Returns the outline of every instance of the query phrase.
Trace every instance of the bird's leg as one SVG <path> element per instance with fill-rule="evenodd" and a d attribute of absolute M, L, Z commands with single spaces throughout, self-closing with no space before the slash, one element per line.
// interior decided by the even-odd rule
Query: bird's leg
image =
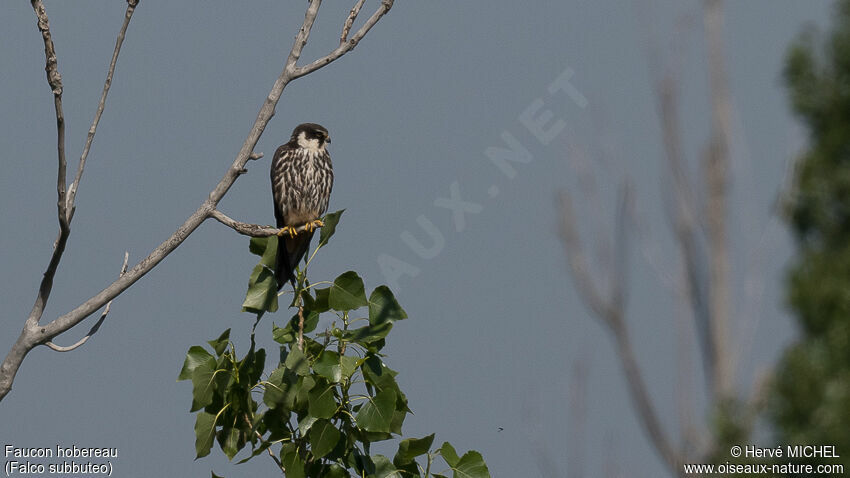
<path fill-rule="evenodd" d="M 316 220 L 309 222 L 305 224 L 305 228 L 308 232 L 312 232 L 318 227 L 323 227 L 324 223 L 320 219 L 316 219 Z"/>
<path fill-rule="evenodd" d="M 280 238 L 281 237 L 287 234 L 292 238 L 293 238 L 298 234 L 295 228 L 291 226 L 285 226 L 279 230 L 277 234 Z"/>

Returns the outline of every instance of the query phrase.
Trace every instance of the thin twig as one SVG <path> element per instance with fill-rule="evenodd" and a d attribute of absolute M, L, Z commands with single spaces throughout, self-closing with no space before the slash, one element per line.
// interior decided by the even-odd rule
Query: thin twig
<path fill-rule="evenodd" d="M 360 11 L 366 0 L 359 0 L 352 8 L 344 24 L 342 32 L 340 38 L 340 45 L 344 44 L 347 40 L 349 34 L 354 22 L 359 14 Z"/>
<path fill-rule="evenodd" d="M 65 347 L 56 345 L 51 341 L 46 342 L 45 345 L 57 352 L 69 352 L 81 346 L 92 336 L 97 332 L 109 313 L 111 308 L 112 300 L 110 300 L 107 304 L 99 319 L 85 336 L 76 343 L 70 346 Z M 129 253 L 125 251 L 122 268 L 119 274 L 119 278 L 126 273 L 128 265 Z"/>
<path fill-rule="evenodd" d="M 293 79 L 306 75 L 334 61 L 354 48 L 359 42 L 380 19 L 392 8 L 394 0 L 382 0 L 381 4 L 376 11 L 347 42 L 341 45 L 324 57 L 304 66 L 295 68 Z"/>
<path fill-rule="evenodd" d="M 304 342 L 303 336 L 304 326 L 303 305 L 299 304 L 298 307 L 298 315 L 299 319 L 298 326 L 298 348 L 303 351 L 303 340 Z"/>
<path fill-rule="evenodd" d="M 75 209 L 75 197 L 81 180 L 88 155 L 100 120 L 105 107 L 106 100 L 111 86 L 114 73 L 118 58 L 125 36 L 128 27 L 138 1 L 128 1 L 128 5 L 125 14 L 124 21 L 117 37 L 112 58 L 111 59 L 101 97 L 91 126 L 88 132 L 86 142 L 80 158 L 74 181 L 69 187 L 66 200 L 67 204 L 66 207 L 69 223 L 73 217 Z"/>
<path fill-rule="evenodd" d="M 248 425 L 253 430 L 256 435 L 262 442 L 264 439 L 262 435 L 256 430 L 254 430 L 254 426 L 250 417 L 246 412 L 243 417 Z M 269 455 L 274 461 L 281 470 L 284 471 L 286 470 L 280 461 L 274 454 L 270 447 L 266 449 Z"/>

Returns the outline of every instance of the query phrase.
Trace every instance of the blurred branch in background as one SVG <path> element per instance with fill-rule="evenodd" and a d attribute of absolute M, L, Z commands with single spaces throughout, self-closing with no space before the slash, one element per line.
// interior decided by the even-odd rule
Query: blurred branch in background
<path fill-rule="evenodd" d="M 682 474 L 682 463 L 704 461 L 715 455 L 729 439 L 748 435 L 752 427 L 753 411 L 748 407 L 763 401 L 744 398 L 736 388 L 736 359 L 730 331 L 732 317 L 746 320 L 732 312 L 729 219 L 731 136 L 733 103 L 729 85 L 724 48 L 723 0 L 703 0 L 701 4 L 705 39 L 710 117 L 707 145 L 700 157 L 700 174 L 692 174 L 683 138 L 683 121 L 679 114 L 681 58 L 677 56 L 670 62 L 662 62 L 654 44 L 650 46 L 649 62 L 665 160 L 664 182 L 667 188 L 663 212 L 669 223 L 679 259 L 679 269 L 670 273 L 660 268 L 661 283 L 674 290 L 673 298 L 679 305 L 675 311 L 676 396 L 678 415 L 657 411 L 670 409 L 654 402 L 646 384 L 646 366 L 637 360 L 628 326 L 627 299 L 630 283 L 628 278 L 631 238 L 645 236 L 647 228 L 635 211 L 635 197 L 628 179 L 621 181 L 615 222 L 610 237 L 592 236 L 588 242 L 603 249 L 613 244 L 612 260 L 592 262 L 582 243 L 582 229 L 594 229 L 579 222 L 571 192 L 562 192 L 560 196 L 561 234 L 575 287 L 593 316 L 606 326 L 613 339 L 635 412 L 651 444 L 674 477 Z M 697 357 L 704 373 L 704 397 L 694 397 L 690 363 L 693 352 L 691 333 L 695 336 L 700 351 Z M 695 409 L 699 403 L 707 403 L 710 413 L 700 420 L 693 417 L 706 415 Z M 668 429 L 673 422 L 678 425 L 678 433 Z M 593 179 L 580 179 L 580 184 L 595 183 Z"/>

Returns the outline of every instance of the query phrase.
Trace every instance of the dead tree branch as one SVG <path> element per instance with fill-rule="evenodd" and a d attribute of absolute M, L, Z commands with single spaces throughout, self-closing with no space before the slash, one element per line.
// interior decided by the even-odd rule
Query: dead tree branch
<path fill-rule="evenodd" d="M 59 232 L 46 270 L 43 275 L 35 303 L 26 323 L 26 327 L 30 328 L 36 326 L 43 312 L 52 289 L 54 277 L 65 248 L 70 231 L 70 226 L 66 209 L 66 170 L 65 141 L 65 124 L 62 103 L 63 86 L 61 76 L 58 70 L 58 62 L 45 8 L 41 0 L 32 0 L 31 3 L 37 18 L 37 26 L 41 33 L 45 51 L 47 80 L 54 96 L 54 102 L 57 130 L 57 146 L 58 160 L 57 183 L 57 212 L 59 224 Z M 0 368 L 0 375 L 4 370 Z"/>
<path fill-rule="evenodd" d="M 340 45 L 344 44 L 347 40 L 349 34 L 354 22 L 359 14 L 360 11 L 366 0 L 358 0 L 356 4 L 352 8 L 344 24 L 342 32 L 340 38 Z"/>
<path fill-rule="evenodd" d="M 72 220 L 75 209 L 75 197 L 81 180 L 88 155 L 100 120 L 104 110 L 106 101 L 112 82 L 114 72 L 127 29 L 134 13 L 138 0 L 128 2 L 128 6 L 126 10 L 123 24 L 118 34 L 100 100 L 81 155 L 74 180 L 68 190 L 66 209 L 69 215 L 68 222 Z"/>
<path fill-rule="evenodd" d="M 656 450 L 671 470 L 678 470 L 684 459 L 672 445 L 661 424 L 645 383 L 642 373 L 633 349 L 624 318 L 625 308 L 625 298 L 627 255 L 628 250 L 626 224 L 628 213 L 632 206 L 632 199 L 628 188 L 624 188 L 620 201 L 617 225 L 617 263 L 621 273 L 614 274 L 609 289 L 611 294 L 606 298 L 600 293 L 581 243 L 576 220 L 569 195 L 565 193 L 561 193 L 561 232 L 573 278 L 580 295 L 591 311 L 611 332 L 615 340 L 617 354 L 624 371 L 631 398 L 634 404 L 639 418 Z"/>
<path fill-rule="evenodd" d="M 678 349 L 680 357 L 690 353 L 686 343 L 688 326 L 693 323 L 700 349 L 709 405 L 722 405 L 725 400 L 735 398 L 735 380 L 734 359 L 731 355 L 729 328 L 731 302 L 729 245 L 727 227 L 731 141 L 732 102 L 723 49 L 723 0 L 701 0 L 706 41 L 711 111 L 711 132 L 705 154 L 701 159 L 702 175 L 691 176 L 681 130 L 677 69 L 662 68 L 656 49 L 651 47 L 649 60 L 662 134 L 662 141 L 669 177 L 665 206 L 681 258 L 682 283 L 680 300 L 686 309 L 677 315 Z M 563 239 L 578 292 L 589 308 L 612 332 L 637 414 L 653 445 L 675 476 L 680 474 L 679 463 L 707 454 L 715 448 L 717 438 L 708 433 L 699 433 L 689 420 L 690 412 L 685 405 L 684 391 L 679 397 L 679 423 L 682 437 L 675 447 L 661 428 L 636 360 L 624 317 L 624 290 L 627 286 L 624 263 L 627 234 L 622 226 L 623 202 L 614 236 L 618 259 L 613 266 L 602 265 L 609 278 L 610 295 L 600 294 L 581 244 L 568 197 L 562 198 Z M 681 358 L 680 377 L 690 372 Z M 695 194 L 695 188 L 705 192 L 705 198 Z"/>
<path fill-rule="evenodd" d="M 234 220 L 215 208 L 210 214 L 210 217 L 231 228 L 241 234 L 252 237 L 266 237 L 280 235 L 282 230 L 279 228 L 241 222 Z M 307 230 L 306 224 L 295 228 L 296 234 Z"/>
<path fill-rule="evenodd" d="M 71 351 L 81 346 L 92 336 L 97 332 L 109 313 L 112 305 L 112 299 L 107 304 L 98 320 L 84 337 L 74 344 L 66 347 L 59 346 L 50 341 L 49 341 L 44 344 L 56 352 L 66 352 Z M 129 253 L 125 252 L 122 266 L 119 274 L 119 278 L 126 273 L 128 265 Z"/>
<path fill-rule="evenodd" d="M 712 132 L 704 165 L 707 188 L 706 212 L 708 244 L 711 259 L 709 263 L 710 273 L 709 308 L 711 312 L 711 332 L 716 360 L 713 381 L 715 398 L 720 399 L 732 396 L 734 381 L 734 370 L 728 342 L 730 292 L 729 278 L 730 268 L 726 226 L 731 128 L 731 98 L 726 70 L 723 37 L 723 0 L 704 0 L 704 26 L 708 49 L 708 63 Z"/>
<path fill-rule="evenodd" d="M 256 157 L 253 150 L 271 118 L 284 89 L 291 81 L 324 67 L 350 51 L 392 7 L 393 0 L 384 0 L 374 13 L 347 43 L 339 46 L 326 56 L 302 67 L 296 65 L 309 38 L 310 33 L 322 0 L 310 0 L 303 23 L 296 36 L 283 70 L 274 83 L 248 135 L 235 159 L 223 177 L 200 206 L 174 233 L 131 269 L 101 291 L 72 310 L 44 325 L 38 325 L 52 284 L 52 280 L 68 234 L 65 193 L 64 128 L 61 112 L 61 83 L 56 66 L 55 55 L 42 0 L 31 0 L 38 19 L 38 25 L 44 39 L 49 84 L 53 90 L 57 106 L 57 122 L 59 126 L 60 162 L 59 180 L 60 236 L 34 308 L 18 338 L 0 366 L 0 401 L 8 394 L 20 365 L 28 353 L 38 345 L 43 344 L 78 324 L 124 291 L 150 271 L 174 250 L 208 218 L 213 217 L 217 205 L 243 171 L 247 161 Z M 128 4 L 134 8 L 138 2 L 131 0 Z"/>

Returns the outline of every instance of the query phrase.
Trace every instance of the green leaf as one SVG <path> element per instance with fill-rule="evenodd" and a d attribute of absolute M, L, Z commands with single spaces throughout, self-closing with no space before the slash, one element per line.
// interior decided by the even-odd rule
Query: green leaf
<path fill-rule="evenodd" d="M 370 344 L 378 341 L 386 337 L 392 329 L 393 325 L 391 322 L 385 322 L 380 324 L 367 326 L 352 330 L 346 331 L 343 333 L 343 337 L 351 341 L 362 344 Z"/>
<path fill-rule="evenodd" d="M 315 298 L 312 304 L 311 309 L 319 313 L 324 312 L 330 310 L 329 299 L 330 287 L 323 288 L 315 288 Z"/>
<path fill-rule="evenodd" d="M 404 420 L 409 411 L 406 408 L 406 404 L 400 404 L 400 400 L 396 400 L 396 409 L 393 413 L 393 415 L 390 426 L 390 432 L 401 436 L 401 431 Z"/>
<path fill-rule="evenodd" d="M 440 449 L 441 455 L 449 466 L 453 468 L 457 465 L 460 459 L 456 451 L 452 445 L 448 442 L 444 442 Z"/>
<path fill-rule="evenodd" d="M 413 461 L 415 457 L 422 455 L 428 452 L 433 442 L 435 435 L 433 434 L 420 439 L 408 439 L 402 440 L 399 444 L 398 450 L 392 462 L 398 467 Z"/>
<path fill-rule="evenodd" d="M 222 446 L 223 451 L 230 461 L 237 454 L 240 448 L 239 444 L 240 432 L 237 428 L 233 428 L 222 430 L 224 434 L 224 442 Z"/>
<path fill-rule="evenodd" d="M 391 390 L 404 400 L 404 395 L 401 391 L 394 377 L 398 373 L 386 366 L 378 357 L 373 355 L 366 360 L 361 368 L 365 381 L 379 390 Z"/>
<path fill-rule="evenodd" d="M 295 332 L 289 324 L 282 328 L 277 326 L 273 324 L 273 340 L 278 343 L 283 344 L 290 344 L 294 343 L 296 336 Z"/>
<path fill-rule="evenodd" d="M 212 403 L 215 389 L 215 384 L 214 380 L 217 363 L 211 356 L 206 362 L 195 367 L 192 373 L 193 395 L 193 402 L 190 411 L 194 412 L 201 409 Z"/>
<path fill-rule="evenodd" d="M 345 355 L 342 356 L 335 352 L 326 349 L 319 357 L 313 365 L 313 370 L 333 383 L 340 383 L 344 379 L 348 379 L 357 367 L 358 358 Z"/>
<path fill-rule="evenodd" d="M 275 312 L 278 310 L 277 283 L 272 270 L 259 263 L 253 270 L 249 278 L 248 288 L 245 299 L 242 305 L 242 311 L 258 314 L 265 312 Z"/>
<path fill-rule="evenodd" d="M 322 221 L 324 225 L 320 230 L 320 235 L 318 247 L 326 245 L 335 232 L 336 227 L 345 209 L 326 214 Z"/>
<path fill-rule="evenodd" d="M 220 356 L 226 349 L 229 343 L 229 338 L 231 329 L 229 328 L 223 332 L 217 339 L 206 342 L 215 349 L 216 355 Z"/>
<path fill-rule="evenodd" d="M 299 431 L 302 435 L 306 435 L 307 433 L 313 425 L 319 418 L 311 415 L 308 415 L 299 421 L 298 426 Z"/>
<path fill-rule="evenodd" d="M 376 455 L 372 457 L 372 459 L 375 466 L 375 470 L 374 474 L 370 475 L 370 478 L 402 478 L 402 475 L 388 458 L 382 455 Z"/>
<path fill-rule="evenodd" d="M 334 386 L 329 385 L 317 386 L 310 391 L 308 397 L 308 413 L 313 416 L 324 419 L 333 417 L 338 407 L 334 393 Z"/>
<path fill-rule="evenodd" d="M 330 289 L 328 300 L 329 306 L 336 311 L 346 311 L 355 309 L 369 305 L 365 295 L 365 288 L 362 280 L 355 271 L 348 271 L 336 278 L 333 285 Z"/>
<path fill-rule="evenodd" d="M 480 453 L 476 451 L 469 451 L 457 462 L 456 466 L 452 466 L 454 473 L 454 478 L 490 478 L 489 471 Z"/>
<path fill-rule="evenodd" d="M 406 319 L 407 315 L 395 298 L 390 289 L 386 286 L 382 285 L 375 289 L 369 297 L 369 320 L 370 324 L 374 325 Z"/>
<path fill-rule="evenodd" d="M 254 254 L 262 257 L 266 249 L 269 238 L 267 237 L 250 237 L 249 250 L 252 254 Z"/>
<path fill-rule="evenodd" d="M 216 416 L 212 414 L 204 412 L 199 412 L 196 417 L 196 421 L 194 429 L 196 437 L 195 445 L 196 451 L 196 459 L 209 455 L 213 442 L 215 434 L 215 422 Z"/>
<path fill-rule="evenodd" d="M 259 264 L 264 266 L 272 270 L 274 270 L 276 263 L 276 256 L 278 244 L 278 236 L 269 236 L 260 238 L 256 237 L 252 237 L 250 240 L 249 249 L 253 254 L 261 256 L 261 260 Z"/>
<path fill-rule="evenodd" d="M 295 444 L 289 443 L 282 446 L 281 455 L 281 461 L 286 471 L 286 478 L 305 478 L 304 463 L 298 453 Z"/>
<path fill-rule="evenodd" d="M 184 364 L 178 377 L 177 381 L 187 380 L 191 379 L 195 369 L 201 365 L 208 364 L 209 359 L 215 363 L 215 358 L 201 346 L 191 346 L 185 359 Z"/>
<path fill-rule="evenodd" d="M 361 359 L 352 356 L 344 355 L 340 357 L 340 367 L 341 373 L 344 379 L 349 379 L 353 375 L 360 363 Z"/>
<path fill-rule="evenodd" d="M 213 471 L 211 471 L 211 478 L 225 478 L 222 476 L 218 475 Z"/>
<path fill-rule="evenodd" d="M 278 408 L 280 405 L 287 409 L 293 408 L 298 389 L 297 385 L 298 377 L 293 373 L 282 366 L 271 373 L 267 382 L 263 398 L 263 402 L 270 408 Z"/>
<path fill-rule="evenodd" d="M 357 425 L 364 430 L 372 432 L 389 432 L 396 401 L 396 393 L 392 390 L 381 390 L 373 397 L 369 397 L 356 416 Z"/>
<path fill-rule="evenodd" d="M 331 464 L 327 471 L 322 475 L 322 478 L 348 478 L 351 476 L 346 469 L 335 463 Z"/>
<path fill-rule="evenodd" d="M 332 425 L 330 421 L 322 419 L 317 421 L 310 430 L 309 436 L 312 454 L 317 458 L 321 458 L 333 450 L 339 440 L 341 435 L 339 431 Z"/>
<path fill-rule="evenodd" d="M 319 320 L 319 315 L 318 311 L 305 309 L 303 313 L 304 317 L 304 327 L 303 331 L 305 334 L 313 331 L 317 327 Z M 288 326 L 293 332 L 293 334 L 296 334 L 298 329 L 299 317 L 298 313 L 295 313 L 291 319 Z"/>
<path fill-rule="evenodd" d="M 270 433 L 268 438 L 269 442 L 274 441 L 289 440 L 292 434 L 287 427 L 287 424 L 290 418 L 291 412 L 283 407 L 277 407 L 279 408 L 270 409 L 263 414 L 261 427 L 264 426 Z"/>
<path fill-rule="evenodd" d="M 239 374 L 245 377 L 242 381 L 252 386 L 259 381 L 262 375 L 265 366 L 266 352 L 262 348 L 256 351 L 251 351 L 242 361 L 239 366 Z"/>
<path fill-rule="evenodd" d="M 264 452 L 272 445 L 272 441 L 264 441 L 261 445 L 253 450 L 251 455 L 237 462 L 237 464 L 243 464 L 255 457 L 258 456 Z"/>
<path fill-rule="evenodd" d="M 304 376 L 310 373 L 310 367 L 308 359 L 300 349 L 296 347 L 292 347 L 289 351 L 284 364 L 287 369 L 291 370 L 298 375 Z"/>

